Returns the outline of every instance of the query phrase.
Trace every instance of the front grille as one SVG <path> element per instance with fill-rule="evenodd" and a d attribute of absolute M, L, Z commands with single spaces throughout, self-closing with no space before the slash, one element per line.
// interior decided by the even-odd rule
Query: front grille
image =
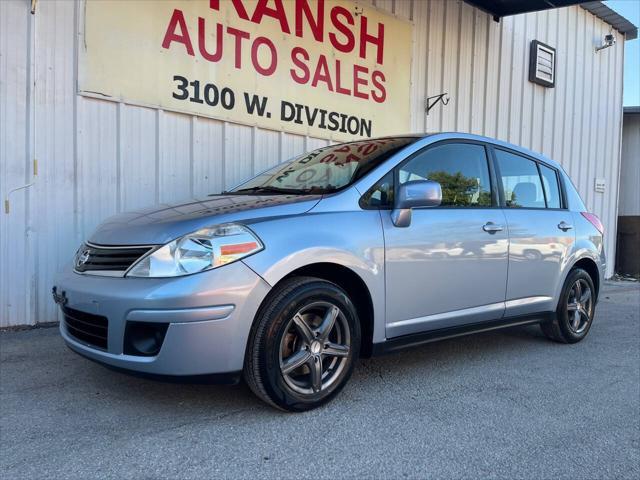
<path fill-rule="evenodd" d="M 136 261 L 141 257 L 150 251 L 152 247 L 148 246 L 122 247 L 105 247 L 86 244 L 77 252 L 75 263 L 75 269 L 79 272 L 87 272 L 91 271 L 102 272 L 124 272 Z"/>
<path fill-rule="evenodd" d="M 108 348 L 108 319 L 105 317 L 80 311 L 63 306 L 62 309 L 65 325 L 68 333 L 75 338 L 83 343 L 105 350 Z"/>

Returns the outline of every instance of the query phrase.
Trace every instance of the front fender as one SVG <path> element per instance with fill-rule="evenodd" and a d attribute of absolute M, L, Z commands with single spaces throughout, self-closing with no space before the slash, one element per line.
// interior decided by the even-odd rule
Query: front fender
<path fill-rule="evenodd" d="M 358 275 L 368 288 L 372 299 L 374 314 L 374 342 L 384 339 L 385 305 L 384 276 L 384 242 L 379 211 L 353 211 L 327 212 L 309 213 L 299 216 L 271 220 L 250 225 L 251 229 L 259 236 L 265 246 L 264 250 L 244 260 L 246 264 L 272 286 L 294 271 L 306 266 L 319 263 L 332 263 L 348 268 Z"/>

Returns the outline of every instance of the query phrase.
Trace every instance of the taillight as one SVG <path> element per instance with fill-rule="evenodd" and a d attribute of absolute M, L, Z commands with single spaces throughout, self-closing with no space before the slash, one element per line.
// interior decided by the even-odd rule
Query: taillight
<path fill-rule="evenodd" d="M 601 234 L 604 234 L 604 227 L 597 215 L 587 212 L 581 212 L 582 216 L 588 220 Z"/>

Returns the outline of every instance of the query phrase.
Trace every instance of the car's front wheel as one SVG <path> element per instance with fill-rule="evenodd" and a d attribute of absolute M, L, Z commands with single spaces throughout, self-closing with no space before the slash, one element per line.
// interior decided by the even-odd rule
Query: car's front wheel
<path fill-rule="evenodd" d="M 294 277 L 285 281 L 272 292 L 259 313 L 252 329 L 247 351 L 244 372 L 245 380 L 255 394 L 268 403 L 282 409 L 292 411 L 303 411 L 318 407 L 330 400 L 342 389 L 351 375 L 360 347 L 360 327 L 356 309 L 344 290 L 331 282 L 311 277 Z"/>

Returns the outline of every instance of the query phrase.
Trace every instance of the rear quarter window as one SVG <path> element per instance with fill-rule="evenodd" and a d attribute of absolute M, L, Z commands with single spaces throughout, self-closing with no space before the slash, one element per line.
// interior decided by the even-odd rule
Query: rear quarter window
<path fill-rule="evenodd" d="M 561 208 L 561 198 L 558 175 L 555 170 L 539 163 L 540 171 L 546 196 L 547 206 L 549 208 L 553 208 L 557 209 Z"/>

